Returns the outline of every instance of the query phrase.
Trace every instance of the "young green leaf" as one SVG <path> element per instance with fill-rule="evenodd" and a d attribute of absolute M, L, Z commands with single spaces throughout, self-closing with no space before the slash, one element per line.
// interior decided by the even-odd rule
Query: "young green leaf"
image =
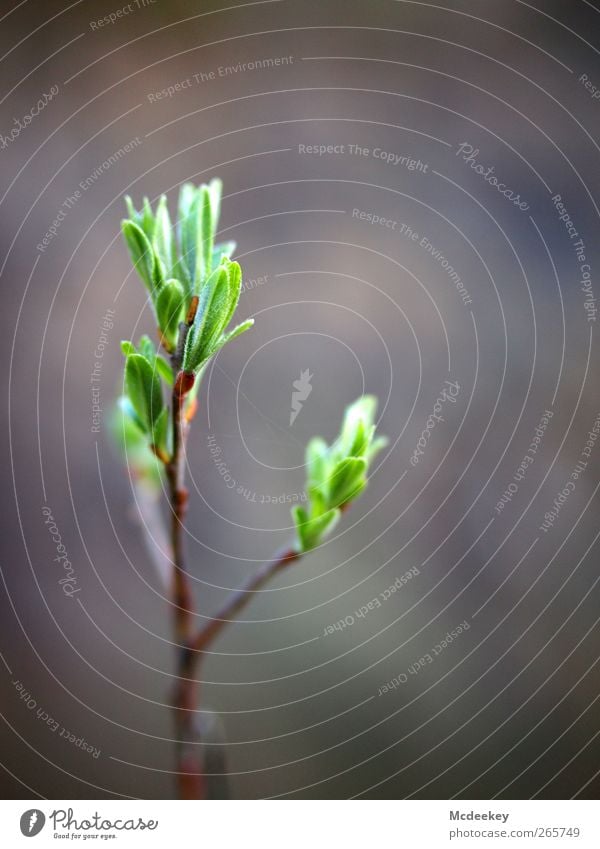
<path fill-rule="evenodd" d="M 150 202 L 148 197 L 144 196 L 143 201 L 143 207 L 140 216 L 139 225 L 146 235 L 149 241 L 152 242 L 155 226 L 155 220 L 152 211 Z"/>
<path fill-rule="evenodd" d="M 187 371 L 194 371 L 202 365 L 210 355 L 210 347 L 209 340 L 219 336 L 218 328 L 220 312 L 226 302 L 228 289 L 227 271 L 220 266 L 209 278 L 202 289 L 194 321 L 187 335 L 183 359 L 183 369 Z"/>
<path fill-rule="evenodd" d="M 198 191 L 198 222 L 199 228 L 197 232 L 196 265 L 194 276 L 194 293 L 198 295 L 211 273 L 211 268 L 215 229 L 212 214 L 211 192 L 208 186 L 201 186 Z"/>
<path fill-rule="evenodd" d="M 173 386 L 175 378 L 171 367 L 167 361 L 161 356 L 157 355 L 154 363 L 156 370 L 160 376 L 169 386 Z"/>
<path fill-rule="evenodd" d="M 373 439 L 367 449 L 366 455 L 368 463 L 371 463 L 375 456 L 389 444 L 389 439 L 385 436 L 378 436 L 377 438 Z"/>
<path fill-rule="evenodd" d="M 170 350 L 175 349 L 179 328 L 179 323 L 183 320 L 185 309 L 185 293 L 181 283 L 173 278 L 165 282 L 157 296 L 155 305 L 159 328 Z"/>
<path fill-rule="evenodd" d="M 147 435 L 139 420 L 128 398 L 121 396 L 115 405 L 109 417 L 109 428 L 115 442 L 123 454 L 124 458 L 137 479 L 143 479 L 146 486 L 150 486 L 159 493 L 160 489 L 163 465 L 150 449 Z"/>
<path fill-rule="evenodd" d="M 189 283 L 190 293 L 193 289 L 196 270 L 196 257 L 199 228 L 199 199 L 197 189 L 189 184 L 185 184 L 181 191 L 180 198 L 180 222 L 179 231 L 181 262 L 185 269 L 186 277 Z"/>
<path fill-rule="evenodd" d="M 123 416 L 124 439 L 126 439 L 127 445 L 131 445 L 140 441 L 147 432 L 146 428 L 144 424 L 137 414 L 130 400 L 127 396 L 121 396 L 118 401 L 118 405 Z"/>
<path fill-rule="evenodd" d="M 367 466 L 366 460 L 363 458 L 348 457 L 338 463 L 335 467 L 328 481 L 328 487 L 329 505 L 337 507 L 349 502 L 357 493 L 364 481 L 364 477 Z"/>
<path fill-rule="evenodd" d="M 153 446 L 158 449 L 159 453 L 167 457 L 169 453 L 168 439 L 169 421 L 168 410 L 166 406 L 161 411 L 153 421 L 151 433 L 151 441 Z"/>
<path fill-rule="evenodd" d="M 173 271 L 175 251 L 174 239 L 167 204 L 167 199 L 165 195 L 162 195 L 158 204 L 155 217 L 155 225 L 152 243 L 153 249 L 162 262 L 166 275 L 170 275 Z"/>
<path fill-rule="evenodd" d="M 358 497 L 366 487 L 368 466 L 372 458 L 388 441 L 383 437 L 374 438 L 375 427 L 373 423 L 376 411 L 376 399 L 372 396 L 364 396 L 347 408 L 342 424 L 341 433 L 331 447 L 320 437 L 313 438 L 307 446 L 306 453 L 307 479 L 306 488 L 308 503 L 306 507 L 297 506 L 292 510 L 297 532 L 297 545 L 300 552 L 316 547 L 337 521 L 342 510 Z"/>
<path fill-rule="evenodd" d="M 212 269 L 216 268 L 221 262 L 223 257 L 230 259 L 235 251 L 237 246 L 236 241 L 228 241 L 214 246 L 212 260 Z"/>
<path fill-rule="evenodd" d="M 328 447 L 326 442 L 320 437 L 314 437 L 308 444 L 306 450 L 306 461 L 308 476 L 308 480 L 316 484 L 320 484 L 324 483 L 328 476 Z"/>
<path fill-rule="evenodd" d="M 240 265 L 236 262 L 232 262 L 225 258 L 221 266 L 226 269 L 228 278 L 228 308 L 223 321 L 223 329 L 228 325 L 237 307 L 240 297 L 242 281 L 242 274 Z"/>
<path fill-rule="evenodd" d="M 146 334 L 142 334 L 138 343 L 138 352 L 148 360 L 153 367 L 156 354 L 156 348 L 151 338 Z"/>
<path fill-rule="evenodd" d="M 161 284 L 164 274 L 161 262 L 156 254 L 142 229 L 131 220 L 123 220 L 121 225 L 123 234 L 133 263 L 138 273 L 152 295 Z"/>
<path fill-rule="evenodd" d="M 127 395 L 138 417 L 143 424 L 146 431 L 152 434 L 156 425 L 156 421 L 163 410 L 163 401 L 159 377 L 156 371 L 148 360 L 142 354 L 132 354 L 127 357 L 125 365 L 125 387 Z"/>
<path fill-rule="evenodd" d="M 339 509 L 332 509 L 321 515 L 315 518 L 310 518 L 304 509 L 300 505 L 296 505 L 292 510 L 294 520 L 297 534 L 297 541 L 296 545 L 299 552 L 306 552 L 316 547 L 322 540 L 325 536 L 331 532 L 339 520 L 341 513 Z"/>
<path fill-rule="evenodd" d="M 221 179 L 217 178 L 213 178 L 208 185 L 211 205 L 211 215 L 213 226 L 213 232 L 216 232 L 220 215 L 221 204 L 223 184 Z"/>
<path fill-rule="evenodd" d="M 138 212 L 135 208 L 130 196 L 125 196 L 124 200 L 128 211 L 129 217 L 144 233 L 151 244 L 153 238 L 155 225 L 154 218 L 148 198 L 144 196 L 142 211 Z"/>
<path fill-rule="evenodd" d="M 248 319 L 238 325 L 231 331 L 221 336 L 220 340 L 213 346 L 210 356 L 214 356 L 219 351 L 228 343 L 248 330 L 254 325 L 254 319 Z"/>

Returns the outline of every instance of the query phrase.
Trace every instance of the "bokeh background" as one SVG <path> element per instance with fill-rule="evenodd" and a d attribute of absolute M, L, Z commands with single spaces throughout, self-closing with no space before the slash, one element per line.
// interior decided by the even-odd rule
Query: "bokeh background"
<path fill-rule="evenodd" d="M 124 194 L 169 197 L 173 213 L 178 184 L 221 176 L 225 186 L 221 232 L 236 241 L 245 279 L 239 315 L 256 317 L 256 327 L 222 352 L 208 372 L 188 450 L 191 496 L 187 544 L 199 614 L 204 618 L 290 534 L 289 502 L 304 492 L 303 447 L 313 434 L 334 437 L 345 405 L 365 391 L 379 396 L 380 430 L 391 438 L 365 494 L 328 542 L 259 594 L 202 665 L 202 706 L 222 717 L 231 797 L 350 798 L 594 798 L 598 791 L 598 496 L 600 448 L 596 445 L 549 530 L 542 523 L 574 471 L 599 414 L 596 302 L 599 253 L 600 7 L 597 2 L 284 0 L 257 2 L 25 2 L 2 5 L 0 131 L 3 430 L 0 785 L 5 798 L 170 798 L 175 792 L 171 717 L 168 706 L 174 663 L 169 605 L 157 575 L 138 515 L 128 474 L 108 435 L 110 411 L 121 381 L 120 341 L 152 331 L 149 309 L 119 236 Z M 446 380 L 460 384 L 415 467 L 409 461 Z M 495 508 L 515 476 L 546 410 L 553 413 L 533 462 L 502 511 Z M 51 511 L 76 577 L 76 593 L 67 597 L 43 508 Z M 313 390 L 290 427 L 291 384 L 308 368 Z M 415 576 L 386 602 L 361 617 L 356 613 L 412 568 Z M 583 261 L 552 199 L 559 194 L 583 244 Z M 495 175 L 524 202 L 520 209 L 470 165 Z M 92 374 L 98 360 L 99 422 L 92 419 Z M 431 649 L 465 621 L 469 625 L 436 656 Z M 30 122 L 22 119 L 54 87 L 58 92 Z M 209 446 L 218 446 L 229 477 L 221 476 Z M 582 266 L 589 266 L 591 291 L 582 290 Z M 373 223 L 354 210 L 387 219 L 391 226 Z M 334 146 L 323 154 L 305 152 L 308 145 Z M 461 143 L 476 152 L 470 163 L 460 153 Z M 171 97 L 156 93 L 187 80 Z M 325 637 L 328 625 L 354 621 Z M 412 171 L 397 156 L 421 161 Z M 61 217 L 47 246 L 41 239 Z M 449 263 L 469 295 L 462 297 Z"/>

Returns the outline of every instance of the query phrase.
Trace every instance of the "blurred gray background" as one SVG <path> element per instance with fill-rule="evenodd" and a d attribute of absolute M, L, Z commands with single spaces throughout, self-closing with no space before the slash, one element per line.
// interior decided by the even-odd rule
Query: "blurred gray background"
<path fill-rule="evenodd" d="M 391 438 L 365 493 L 328 542 L 270 585 L 225 633 L 202 666 L 201 706 L 219 712 L 225 725 L 231 796 L 309 798 L 596 797 L 598 789 L 598 447 L 582 455 L 599 412 L 595 302 L 599 220 L 600 8 L 595 2 L 425 2 L 298 0 L 248 3 L 186 2 L 28 2 L 2 7 L 1 192 L 2 359 L 6 398 L 2 464 L 5 473 L 0 602 L 1 789 L 6 798 L 170 798 L 174 792 L 169 693 L 174 669 L 169 612 L 136 516 L 129 478 L 106 430 L 123 369 L 118 341 L 153 332 L 149 309 L 118 233 L 124 194 L 168 197 L 174 214 L 178 184 L 220 176 L 224 182 L 222 237 L 236 239 L 246 282 L 238 314 L 256 317 L 255 328 L 218 356 L 206 378 L 188 450 L 191 493 L 187 546 L 200 616 L 205 616 L 290 534 L 290 502 L 304 492 L 304 444 L 315 433 L 333 439 L 345 406 L 365 391 L 379 397 L 380 430 Z M 460 384 L 415 467 L 409 461 L 446 380 Z M 66 596 L 43 506 L 50 510 L 75 573 L 77 594 Z M 516 474 L 546 410 L 553 413 L 534 459 L 503 510 L 494 509 Z M 292 384 L 308 368 L 313 389 L 290 428 Z M 548 531 L 541 525 L 582 457 L 588 461 Z M 362 618 L 356 613 L 412 568 L 419 574 Z M 552 199 L 558 193 L 584 246 L 582 261 Z M 91 381 L 98 349 L 99 429 L 93 430 Z M 524 201 L 522 210 L 488 181 L 492 174 Z M 24 117 L 54 85 L 58 91 L 31 121 Z M 436 655 L 432 649 L 464 622 L 469 625 Z M 219 473 L 207 437 L 227 466 L 227 482 Z M 588 265 L 593 287 L 587 296 L 581 282 Z M 327 627 L 342 620 L 353 623 L 325 637 Z M 388 220 L 389 227 L 367 220 L 360 212 Z M 462 298 L 449 263 L 469 295 Z M 412 171 L 399 156 L 421 161 Z M 322 156 L 305 148 L 331 146 Z"/>

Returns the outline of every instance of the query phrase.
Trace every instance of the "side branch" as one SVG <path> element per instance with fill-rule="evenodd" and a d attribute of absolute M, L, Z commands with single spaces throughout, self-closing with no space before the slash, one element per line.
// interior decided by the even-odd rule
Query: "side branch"
<path fill-rule="evenodd" d="M 299 558 L 300 554 L 290 547 L 286 546 L 275 554 L 271 560 L 267 562 L 238 589 L 232 593 L 218 613 L 207 622 L 196 634 L 190 642 L 190 648 L 195 652 L 202 652 L 252 599 L 254 593 L 267 583 L 274 576 L 288 565 Z"/>
<path fill-rule="evenodd" d="M 173 602 L 175 610 L 175 631 L 180 642 L 186 643 L 191 633 L 191 618 L 193 614 L 193 597 L 186 569 L 183 548 L 184 524 L 188 495 L 184 482 L 185 464 L 185 438 L 187 426 L 183 413 L 184 397 L 178 380 L 173 391 L 172 410 L 173 450 L 171 460 L 166 466 L 166 473 L 168 482 L 171 507 L 171 539 L 174 569 L 173 574 L 174 585 L 173 590 Z"/>

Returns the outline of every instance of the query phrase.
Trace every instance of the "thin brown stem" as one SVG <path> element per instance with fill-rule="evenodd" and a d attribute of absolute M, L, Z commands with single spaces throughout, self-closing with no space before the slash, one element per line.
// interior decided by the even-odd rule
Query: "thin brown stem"
<path fill-rule="evenodd" d="M 177 772 L 178 794 L 181 799 L 206 799 L 206 788 L 202 765 L 202 747 L 197 745 L 199 741 L 196 718 L 198 694 L 193 677 L 193 656 L 189 646 L 193 631 L 194 601 L 186 566 L 184 551 L 184 525 L 187 508 L 188 493 L 185 484 L 185 448 L 188 426 L 185 414 L 185 397 L 194 384 L 194 375 L 180 370 L 183 348 L 188 329 L 188 325 L 181 325 L 179 349 L 172 355 L 171 361 L 176 378 L 172 395 L 172 454 L 165 466 L 171 509 L 171 543 L 173 563 L 173 593 L 174 630 L 178 646 L 177 669 L 177 683 L 172 697 L 177 745 Z"/>
<path fill-rule="evenodd" d="M 185 466 L 185 441 L 187 430 L 187 424 L 183 414 L 184 396 L 176 383 L 172 400 L 172 415 L 173 449 L 170 461 L 166 466 L 166 470 L 171 508 L 171 539 L 173 562 L 173 598 L 175 622 L 175 633 L 180 643 L 187 644 L 192 629 L 193 597 L 185 564 L 183 545 L 184 535 L 184 524 L 187 505 L 188 494 L 184 484 Z"/>
<path fill-rule="evenodd" d="M 207 647 L 235 617 L 252 599 L 254 594 L 272 578 L 300 556 L 293 548 L 286 546 L 279 551 L 255 573 L 237 590 L 231 594 L 219 612 L 206 623 L 195 635 L 190 644 L 193 652 L 198 653 L 205 651 Z M 196 664 L 198 661 L 198 655 L 196 655 Z"/>
<path fill-rule="evenodd" d="M 195 411 L 192 407 L 186 412 L 186 396 L 194 384 L 194 376 L 179 369 L 187 325 L 182 325 L 178 349 L 172 356 L 172 364 L 176 377 L 172 398 L 172 454 L 165 466 L 171 509 L 171 543 L 173 563 L 173 591 L 174 629 L 178 645 L 177 682 L 172 698 L 177 742 L 177 777 L 179 797 L 183 799 L 205 799 L 207 795 L 206 778 L 204 774 L 202 736 L 197 715 L 198 697 L 197 670 L 206 647 L 251 599 L 253 594 L 271 578 L 300 555 L 289 547 L 284 548 L 265 564 L 238 590 L 231 595 L 220 612 L 195 633 L 193 625 L 194 609 L 193 596 L 184 557 L 184 526 L 188 496 L 185 484 L 185 446 L 189 422 Z"/>
<path fill-rule="evenodd" d="M 286 566 L 298 558 L 299 554 L 288 546 L 279 551 L 227 599 L 222 609 L 186 642 L 187 648 L 182 652 L 178 669 L 178 680 L 173 703 L 176 719 L 178 746 L 178 782 L 180 799 L 199 799 L 206 798 L 207 789 L 203 773 L 202 748 L 196 744 L 201 742 L 195 721 L 198 698 L 197 676 L 203 653 L 207 647 L 244 607 L 251 601 L 253 594 Z"/>

